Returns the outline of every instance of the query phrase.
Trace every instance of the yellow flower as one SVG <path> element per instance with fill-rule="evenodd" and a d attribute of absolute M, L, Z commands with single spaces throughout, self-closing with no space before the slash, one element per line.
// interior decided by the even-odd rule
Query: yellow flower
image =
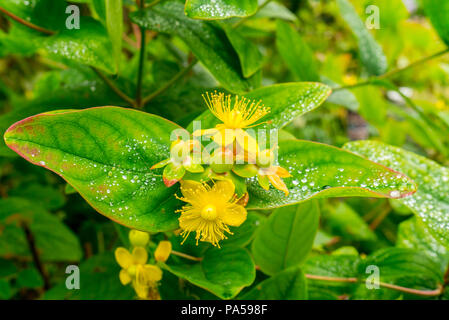
<path fill-rule="evenodd" d="M 160 241 L 156 249 L 154 254 L 156 261 L 161 262 L 165 262 L 169 257 L 171 253 L 172 249 L 172 245 L 170 241 Z"/>
<path fill-rule="evenodd" d="M 243 206 L 236 204 L 238 200 L 234 193 L 235 187 L 232 182 L 225 180 L 215 182 L 211 188 L 208 184 L 187 180 L 181 182 L 181 190 L 183 197 L 179 199 L 189 203 L 180 210 L 181 214 L 179 221 L 183 236 L 185 241 L 191 232 L 196 232 L 196 240 L 199 241 L 211 242 L 216 247 L 220 240 L 226 239 L 225 232 L 231 233 L 228 226 L 239 226 L 246 220 L 247 212 Z"/>
<path fill-rule="evenodd" d="M 277 189 L 283 191 L 286 197 L 287 195 L 288 197 L 289 191 L 282 179 L 283 178 L 291 177 L 290 173 L 285 169 L 279 166 L 272 166 L 265 168 L 259 168 L 257 176 L 259 184 L 266 190 L 270 189 L 269 188 L 269 182 Z"/>
<path fill-rule="evenodd" d="M 213 92 L 215 93 L 203 95 L 207 105 L 211 112 L 215 116 L 223 122 L 212 129 L 198 130 L 193 133 L 194 136 L 208 135 L 212 135 L 212 139 L 221 146 L 227 146 L 231 144 L 235 141 L 246 151 L 252 152 L 256 152 L 257 148 L 257 141 L 252 137 L 243 129 L 255 126 L 255 123 L 270 112 L 270 108 L 265 107 L 258 102 L 252 101 L 245 98 L 236 96 L 232 108 L 232 99 L 230 94 L 226 96 L 222 93 Z"/>
<path fill-rule="evenodd" d="M 124 285 L 132 284 L 139 298 L 146 300 L 162 278 L 162 271 L 158 266 L 147 264 L 148 254 L 146 250 L 142 247 L 135 247 L 131 253 L 126 249 L 122 247 L 118 247 L 115 251 L 115 257 L 117 262 L 122 268 L 119 275 L 120 282 Z"/>
<path fill-rule="evenodd" d="M 274 161 L 274 155 L 273 150 L 267 149 L 258 152 L 257 157 L 257 165 L 258 167 L 257 176 L 259 184 L 265 189 L 268 190 L 270 181 L 275 188 L 284 192 L 285 196 L 289 195 L 289 190 L 281 178 L 286 178 L 291 177 L 290 173 L 285 169 L 279 166 L 273 165 Z"/>

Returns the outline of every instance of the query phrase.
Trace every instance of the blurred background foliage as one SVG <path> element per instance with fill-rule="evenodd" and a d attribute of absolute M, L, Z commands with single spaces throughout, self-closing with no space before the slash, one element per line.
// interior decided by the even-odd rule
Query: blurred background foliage
<path fill-rule="evenodd" d="M 362 21 L 368 18 L 366 7 L 373 4 L 379 8 L 380 28 L 369 30 L 386 59 L 373 66 L 373 60 L 362 51 L 366 43 L 360 44 L 360 34 L 366 31 L 352 29 L 335 0 L 278 0 L 262 6 L 254 16 L 220 21 L 213 25 L 227 32 L 220 32 L 224 44 L 242 39 L 254 53 L 243 71 L 255 86 L 294 81 L 321 81 L 337 89 L 323 106 L 292 122 L 285 130 L 296 138 L 322 142 L 340 147 L 350 140 L 369 139 L 377 140 L 421 154 L 443 165 L 449 165 L 449 56 L 441 54 L 402 72 L 394 73 L 369 85 L 356 86 L 375 76 L 380 69 L 397 70 L 447 49 L 417 1 L 385 0 L 350 1 Z M 105 2 L 96 0 L 60 1 L 40 0 L 20 1 L 0 0 L 0 7 L 31 23 L 56 33 L 53 37 L 25 26 L 4 14 L 0 14 L 0 132 L 4 132 L 13 123 L 28 116 L 51 110 L 111 105 L 128 107 L 130 103 L 109 86 L 109 81 L 128 97 L 135 97 L 139 70 L 140 30 L 130 17 L 138 8 L 132 0 L 123 0 L 123 37 L 109 25 Z M 0 150 L 0 299 L 72 298 L 77 299 L 125 299 L 135 297 L 130 288 L 121 286 L 118 280 L 119 267 L 113 259 L 113 248 L 127 243 L 127 230 L 97 213 L 76 193 L 54 174 L 30 164 L 7 148 L 2 141 Z M 354 277 L 357 261 L 378 250 L 395 247 L 397 256 L 406 248 L 418 249 L 418 255 L 406 261 L 431 261 L 442 277 L 449 259 L 449 250 L 428 235 L 425 229 L 407 208 L 396 202 L 383 199 L 351 199 L 320 200 L 321 220 L 312 250 L 304 264 L 303 273 L 340 277 Z M 182 32 L 166 32 L 146 31 L 146 49 L 141 95 L 149 99 L 139 106 L 145 111 L 163 116 L 185 126 L 206 108 L 200 94 L 222 86 L 232 90 L 232 83 L 222 84 L 202 60 L 198 64 L 190 50 L 192 45 Z M 340 282 L 332 283 L 311 280 L 308 285 L 308 298 L 327 299 L 416 298 L 417 296 L 386 289 L 370 291 L 353 283 Z M 215 296 L 167 272 L 159 288 L 162 298 L 210 299 Z M 65 287 L 65 267 L 69 264 L 81 265 L 83 290 L 68 291 Z M 65 30 L 66 6 L 77 4 L 81 11 L 81 30 L 75 36 Z M 244 230 L 242 245 L 248 246 L 254 236 L 255 226 L 264 223 L 269 212 L 262 212 L 248 220 L 256 223 Z M 392 272 L 391 277 L 396 284 L 413 286 L 423 271 L 403 275 Z M 180 250 L 195 255 L 205 249 L 188 242 Z M 391 266 L 396 256 L 383 259 L 378 254 L 369 258 Z M 417 288 L 432 289 L 436 283 L 418 283 Z M 256 297 L 247 287 L 239 297 Z M 268 277 L 257 272 L 256 284 Z M 290 272 L 277 277 L 294 277 Z M 449 297 L 448 293 L 431 298 Z M 122 50 L 115 50 L 122 41 Z M 159 233 L 154 239 L 163 238 Z"/>

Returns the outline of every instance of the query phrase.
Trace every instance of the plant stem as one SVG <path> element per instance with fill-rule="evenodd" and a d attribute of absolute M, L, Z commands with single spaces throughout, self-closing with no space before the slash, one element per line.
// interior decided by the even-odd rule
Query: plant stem
<path fill-rule="evenodd" d="M 55 32 L 51 30 L 46 29 L 38 26 L 23 19 L 6 10 L 5 9 L 0 7 L 0 11 L 2 12 L 14 20 L 30 28 L 40 32 L 48 35 L 52 35 L 56 33 Z"/>
<path fill-rule="evenodd" d="M 200 257 L 196 257 L 188 255 L 184 253 L 172 250 L 171 253 L 171 254 L 176 255 L 180 257 L 182 257 L 189 260 L 196 261 L 202 261 L 202 258 Z"/>
<path fill-rule="evenodd" d="M 449 48 L 446 49 L 433 54 L 429 56 L 423 58 L 411 63 L 405 67 L 392 70 L 382 75 L 370 78 L 370 79 L 351 85 L 344 86 L 338 87 L 333 89 L 333 91 L 337 91 L 347 89 L 355 88 L 372 84 L 376 80 L 382 80 L 398 74 L 408 70 L 424 63 L 439 57 L 449 52 Z"/>
<path fill-rule="evenodd" d="M 138 71 L 137 80 L 136 99 L 136 103 L 135 104 L 138 109 L 142 109 L 144 105 L 142 101 L 142 94 L 143 72 L 145 59 L 146 39 L 146 32 L 145 28 L 141 27 L 140 28 L 140 47 Z M 145 4 L 144 0 L 140 0 L 139 4 L 140 10 L 144 9 Z"/>
<path fill-rule="evenodd" d="M 388 283 L 378 282 L 381 287 L 390 289 L 406 293 L 422 296 L 427 296 L 429 297 L 442 295 L 444 288 L 441 284 L 435 290 L 421 290 L 404 287 Z M 357 283 L 362 281 L 354 277 L 348 278 L 333 277 L 321 276 L 317 275 L 305 274 L 306 278 L 316 280 L 327 281 L 338 282 Z"/>
<path fill-rule="evenodd" d="M 189 65 L 180 71 L 172 78 L 159 88 L 144 98 L 142 102 L 142 106 L 143 106 L 156 97 L 164 92 L 177 81 L 190 71 L 197 62 L 198 61 L 196 58 L 190 62 Z"/>
<path fill-rule="evenodd" d="M 132 106 L 136 105 L 135 104 L 134 100 L 127 95 L 122 91 L 106 76 L 99 70 L 93 67 L 92 68 L 92 69 L 108 86 L 120 97 Z"/>
<path fill-rule="evenodd" d="M 32 255 L 33 261 L 37 269 L 41 275 L 43 279 L 44 283 L 44 289 L 47 290 L 50 288 L 50 283 L 48 274 L 40 258 L 38 250 L 36 246 L 35 240 L 33 235 L 27 223 L 28 222 L 22 221 L 21 224 L 22 228 L 24 231 L 28 245 L 30 251 Z"/>
<path fill-rule="evenodd" d="M 256 14 L 263 8 L 271 2 L 271 0 L 268 0 L 263 3 L 263 4 L 259 6 L 257 10 L 253 15 L 249 16 L 246 17 L 242 19 L 235 23 L 232 27 L 235 28 L 239 27 L 241 24 L 245 23 L 248 19 L 252 17 Z"/>

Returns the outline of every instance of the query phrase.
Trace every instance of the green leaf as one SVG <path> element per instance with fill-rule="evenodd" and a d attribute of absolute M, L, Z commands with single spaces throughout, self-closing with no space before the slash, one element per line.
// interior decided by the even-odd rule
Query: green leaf
<path fill-rule="evenodd" d="M 42 185 L 37 183 L 35 184 L 31 184 L 21 185 L 17 188 L 13 189 L 9 192 L 9 196 L 22 197 L 49 210 L 53 210 L 61 208 L 65 204 L 65 199 L 62 193 L 58 190 L 48 185 Z"/>
<path fill-rule="evenodd" d="M 35 203 L 23 198 L 18 198 L 10 197 L 0 200 L 0 226 L 3 230 L 0 234 L 0 256 L 10 256 L 26 258 L 31 258 L 31 253 L 23 229 L 16 224 L 10 223 L 6 223 L 5 219 L 13 215 L 18 215 L 29 224 L 30 230 L 34 237 L 36 246 L 40 254 L 42 261 L 79 261 L 82 256 L 81 246 L 79 240 L 71 230 L 66 226 L 55 216 L 45 210 Z"/>
<path fill-rule="evenodd" d="M 250 243 L 253 239 L 255 235 L 256 230 L 262 226 L 266 222 L 266 217 L 254 212 L 250 212 L 247 214 L 247 218 L 243 224 L 238 227 L 230 227 L 230 229 L 233 234 L 226 239 L 221 242 L 221 245 L 226 246 L 244 247 Z"/>
<path fill-rule="evenodd" d="M 361 218 L 357 212 L 348 205 L 343 202 L 339 202 L 336 206 L 328 206 L 327 210 L 323 210 L 323 218 L 325 218 L 325 226 L 330 229 L 331 233 L 342 237 L 349 240 L 358 241 L 375 241 L 377 238 L 374 232 L 369 227 L 365 221 Z"/>
<path fill-rule="evenodd" d="M 136 295 L 131 285 L 123 286 L 120 282 L 119 277 L 120 267 L 115 260 L 112 252 L 108 252 L 103 254 L 94 256 L 85 261 L 81 264 L 79 269 L 80 275 L 80 290 L 71 290 L 67 289 L 65 281 L 69 275 L 62 272 L 62 278 L 58 284 L 45 293 L 43 298 L 47 300 L 125 300 L 134 299 Z"/>
<path fill-rule="evenodd" d="M 399 227 L 396 245 L 397 247 L 414 249 L 418 251 L 422 252 L 439 264 L 441 272 L 444 272 L 448 265 L 449 261 L 449 248 L 444 246 L 436 239 L 432 235 L 428 230 L 424 223 L 415 217 L 413 217 L 405 221 L 400 224 Z"/>
<path fill-rule="evenodd" d="M 60 1 L 55 2 L 52 0 L 35 0 L 31 2 L 27 0 L 5 0 L 1 2 L 1 7 L 15 15 L 33 24 L 43 28 L 55 31 L 65 28 L 65 21 L 66 17 L 65 12 L 67 5 L 66 1 Z"/>
<path fill-rule="evenodd" d="M 42 277 L 39 273 L 37 269 L 33 267 L 34 268 L 28 268 L 20 271 L 17 276 L 17 286 L 20 288 L 39 288 L 43 287 L 44 283 Z"/>
<path fill-rule="evenodd" d="M 55 35 L 37 40 L 39 44 L 51 58 L 60 60 L 65 63 L 73 61 L 74 62 L 92 66 L 110 73 L 115 73 L 116 69 L 113 57 L 110 52 L 114 52 L 106 30 L 101 23 L 89 18 L 85 18 L 80 20 L 80 29 L 63 29 Z"/>
<path fill-rule="evenodd" d="M 122 45 L 123 23 L 123 7 L 122 0 L 105 0 L 106 16 L 106 27 L 112 44 L 114 60 L 115 60 L 116 71 L 118 71 L 120 64 L 121 53 Z"/>
<path fill-rule="evenodd" d="M 445 1 L 433 0 L 420 0 L 423 7 L 433 26 L 438 33 L 441 38 L 445 43 L 447 45 L 449 45 L 449 22 L 448 18 L 449 14 L 449 2 Z"/>
<path fill-rule="evenodd" d="M 258 229 L 257 233 L 251 248 L 255 262 L 265 274 L 273 275 L 289 267 L 300 265 L 306 258 L 312 247 L 315 235 L 317 231 L 319 222 L 319 208 L 316 201 L 309 201 L 295 206 L 289 206 L 277 209 L 273 212 L 264 225 Z"/>
<path fill-rule="evenodd" d="M 403 248 L 386 248 L 375 252 L 362 261 L 358 266 L 358 270 L 361 277 L 367 277 L 366 271 L 369 266 L 373 265 L 378 267 L 380 271 L 381 282 L 385 283 L 394 284 L 410 288 L 420 288 L 435 289 L 438 284 L 442 282 L 442 275 L 439 266 L 432 260 L 423 253 L 419 251 Z"/>
<path fill-rule="evenodd" d="M 349 26 L 357 39 L 359 48 L 359 53 L 361 61 L 369 73 L 376 76 L 385 73 L 387 66 L 387 60 L 380 45 L 376 42 L 374 38 L 364 25 L 354 8 L 348 0 L 337 0 L 338 7 L 343 18 Z"/>
<path fill-rule="evenodd" d="M 258 4 L 258 0 L 187 0 L 185 4 L 185 12 L 188 17 L 198 19 L 212 20 L 219 19 L 227 19 L 233 17 L 246 17 L 254 14 L 257 10 Z"/>
<path fill-rule="evenodd" d="M 357 268 L 360 261 L 359 255 L 317 255 L 309 258 L 302 267 L 303 272 L 308 275 L 308 285 L 309 299 L 329 299 L 333 300 L 338 298 L 339 295 L 351 293 L 356 289 L 357 285 L 351 282 L 329 281 L 319 279 L 319 277 L 342 278 L 358 278 L 358 273 Z"/>
<path fill-rule="evenodd" d="M 362 155 L 374 161 L 402 172 L 414 179 L 418 185 L 418 190 L 414 195 L 400 200 L 399 201 L 411 209 L 424 223 L 435 236 L 437 239 L 448 247 L 449 243 L 449 202 L 449 168 L 444 167 L 431 160 L 400 148 L 374 141 L 358 141 L 346 144 L 344 148 Z"/>
<path fill-rule="evenodd" d="M 270 122 L 257 126 L 257 130 L 263 130 L 280 129 L 297 117 L 306 113 L 320 106 L 326 99 L 330 95 L 331 91 L 329 87 L 321 83 L 301 82 L 296 83 L 285 83 L 263 87 L 252 91 L 244 95 L 246 98 L 257 101 L 261 101 L 266 107 L 270 107 L 270 113 L 261 120 Z M 194 120 L 201 121 L 201 128 L 211 128 L 221 122 L 208 110 Z M 187 129 L 192 131 L 192 123 Z"/>
<path fill-rule="evenodd" d="M 416 189 L 414 182 L 409 178 L 401 173 L 397 172 L 347 151 L 328 145 L 313 142 L 298 140 L 279 141 L 279 165 L 288 170 L 292 177 L 283 179 L 291 193 L 286 197 L 283 192 L 272 188 L 268 191 L 262 189 L 254 179 L 250 180 L 248 187 L 250 197 L 248 208 L 253 209 L 273 208 L 303 201 L 312 198 L 345 197 L 357 196 L 362 197 L 398 198 L 409 196 L 414 193 Z"/>
<path fill-rule="evenodd" d="M 207 250 L 201 262 L 194 264 L 171 265 L 161 264 L 163 268 L 177 276 L 190 282 L 214 294 L 223 299 L 230 299 L 236 296 L 243 288 L 252 284 L 255 278 L 255 267 L 250 255 L 245 249 L 232 247 L 224 247 L 220 249 L 212 248 Z"/>
<path fill-rule="evenodd" d="M 297 16 L 282 4 L 278 2 L 270 1 L 268 4 L 260 8 L 254 17 L 259 18 L 267 17 L 270 18 L 275 18 L 282 19 L 288 21 L 297 22 L 298 19 Z"/>
<path fill-rule="evenodd" d="M 155 232 L 177 228 L 177 215 L 173 212 L 179 202 L 173 197 L 174 189 L 165 187 L 162 181 L 161 172 L 150 170 L 151 165 L 169 157 L 170 134 L 174 130 L 182 128 L 162 118 L 134 110 L 115 107 L 101 107 L 77 111 L 65 111 L 42 114 L 28 118 L 13 125 L 5 134 L 5 140 L 8 146 L 32 163 L 47 168 L 61 176 L 77 190 L 91 206 L 107 217 L 126 226 L 146 231 Z"/>
<path fill-rule="evenodd" d="M 293 267 L 280 272 L 266 280 L 265 280 L 258 284 L 246 294 L 241 297 L 241 299 L 248 300 L 307 300 L 307 284 L 303 273 L 299 267 Z"/>
<path fill-rule="evenodd" d="M 239 57 L 243 75 L 246 78 L 248 78 L 261 69 L 263 61 L 263 57 L 258 48 L 255 44 L 248 40 L 244 38 L 238 30 L 234 29 L 231 25 L 227 24 L 223 24 L 222 26 L 230 42 L 237 53 Z"/>
<path fill-rule="evenodd" d="M 318 69 L 316 63 L 313 53 L 307 44 L 294 28 L 287 23 L 280 20 L 277 21 L 276 36 L 276 44 L 279 52 L 292 73 L 301 81 L 318 81 L 319 79 Z"/>
<path fill-rule="evenodd" d="M 245 79 L 242 73 L 237 53 L 236 53 L 223 30 L 216 25 L 206 21 L 193 20 L 185 16 L 182 5 L 179 3 L 171 1 L 164 1 L 164 2 L 149 9 L 131 14 L 132 21 L 141 26 L 148 29 L 177 36 L 183 40 L 193 53 L 211 73 L 223 86 L 226 89 L 232 92 L 239 93 L 250 91 L 254 87 L 254 83 L 249 79 Z"/>
<path fill-rule="evenodd" d="M 0 279 L 0 300 L 6 300 L 10 299 L 13 295 L 13 291 L 7 279 Z"/>
<path fill-rule="evenodd" d="M 17 272 L 17 268 L 14 263 L 10 260 L 2 259 L 0 257 L 0 278 L 6 278 L 10 276 L 15 274 Z"/>
<path fill-rule="evenodd" d="M 61 71 L 55 71 L 46 73 L 36 84 L 36 93 L 32 100 L 27 100 L 21 97 L 12 99 L 12 103 L 15 107 L 10 111 L 0 115 L 0 132 L 5 132 L 12 123 L 36 114 L 49 111 L 58 108 L 73 108 L 74 105 L 78 108 L 84 108 L 99 105 L 125 105 L 121 99 L 117 97 L 111 89 L 100 79 L 90 74 L 84 74 L 74 68 Z M 0 156 L 11 156 L 16 155 L 2 142 L 0 145 Z"/>

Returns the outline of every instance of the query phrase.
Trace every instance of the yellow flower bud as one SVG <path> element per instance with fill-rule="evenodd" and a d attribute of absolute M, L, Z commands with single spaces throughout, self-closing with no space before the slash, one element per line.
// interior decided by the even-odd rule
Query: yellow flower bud
<path fill-rule="evenodd" d="M 172 245 L 170 241 L 160 241 L 158 245 L 154 254 L 155 256 L 156 261 L 161 262 L 165 262 L 169 257 L 171 253 L 172 249 Z"/>
<path fill-rule="evenodd" d="M 129 239 L 132 245 L 136 247 L 138 246 L 143 247 L 144 247 L 148 244 L 150 237 L 148 233 L 136 230 L 131 230 L 129 233 Z"/>

